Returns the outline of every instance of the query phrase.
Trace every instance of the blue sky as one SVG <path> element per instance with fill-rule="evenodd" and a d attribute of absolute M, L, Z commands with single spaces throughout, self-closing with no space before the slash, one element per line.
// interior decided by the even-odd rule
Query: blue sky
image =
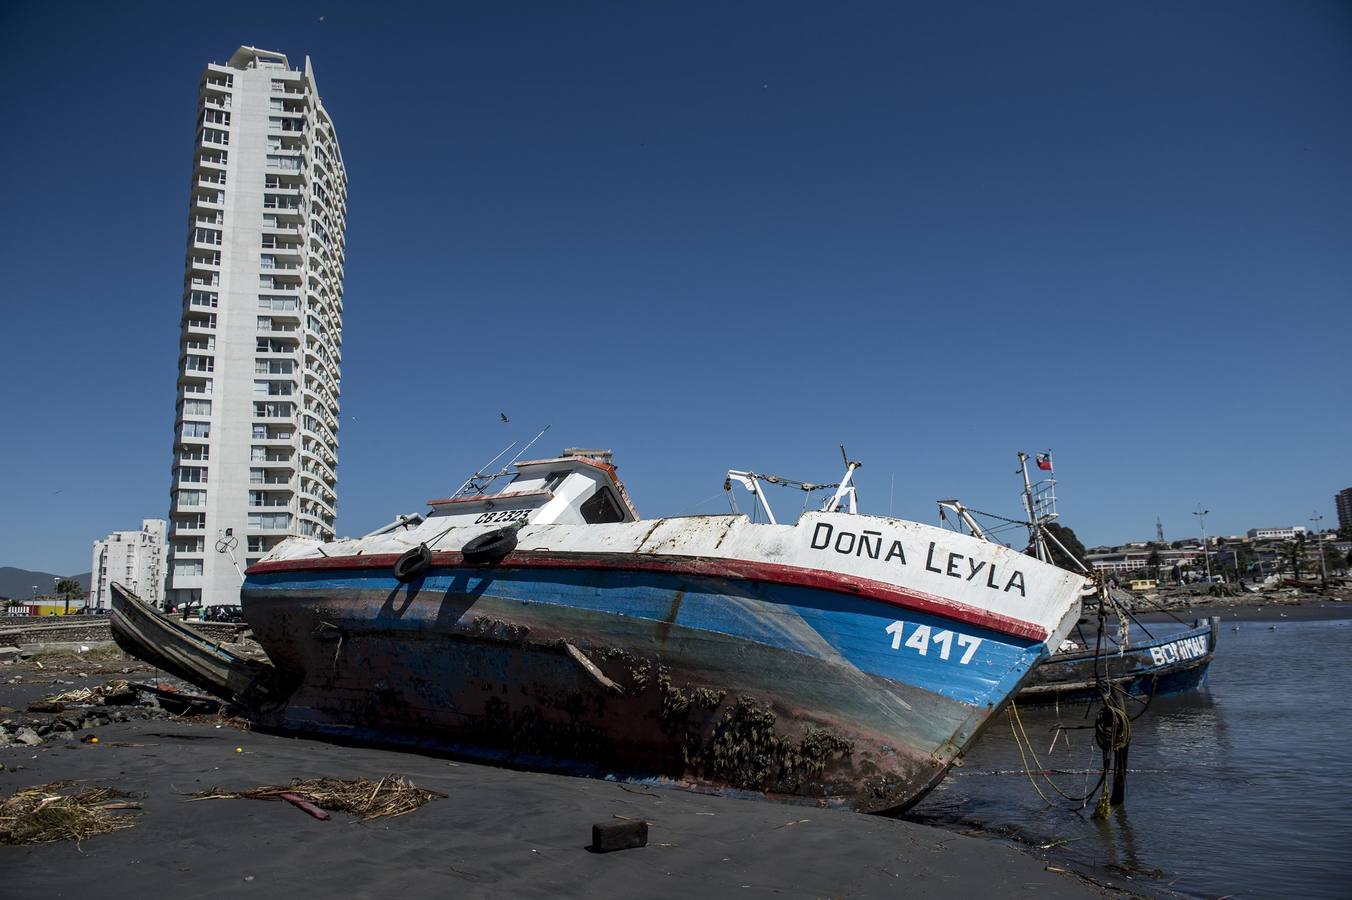
<path fill-rule="evenodd" d="M 172 6 L 7 4 L 0 9 L 8 49 L 0 61 L 0 294 L 5 335 L 0 363 L 0 563 L 64 573 L 87 570 L 92 539 L 167 513 L 177 336 L 196 82 L 203 66 L 247 43 L 312 59 L 350 174 L 338 531 L 358 534 L 449 490 L 509 441 L 553 423 L 542 447 L 610 446 L 644 515 L 719 511 L 723 470 L 734 466 L 824 482 L 839 476 L 839 442 L 861 461 L 861 502 L 868 511 L 895 514 L 934 522 L 934 498 L 955 496 L 982 510 L 1016 511 L 1015 451 L 1055 450 L 1063 519 L 1088 545 L 1150 537 L 1159 514 L 1171 539 L 1197 532 L 1192 510 L 1205 503 L 1211 534 L 1333 516 L 1332 493 L 1352 484 L 1352 8 L 1344 3 L 1027 3 L 457 4 L 440 11 L 301 3 L 282 19 L 232 5 L 198 15 Z"/>

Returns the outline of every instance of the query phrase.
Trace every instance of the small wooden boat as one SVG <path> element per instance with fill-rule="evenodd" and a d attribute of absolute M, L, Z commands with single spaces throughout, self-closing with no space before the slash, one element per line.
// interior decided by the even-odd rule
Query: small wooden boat
<path fill-rule="evenodd" d="M 212 640 L 186 625 L 142 602 L 121 584 L 114 582 L 111 586 L 111 630 L 115 641 L 127 653 L 181 678 L 228 702 L 262 703 L 277 685 L 277 676 L 273 666 L 231 653 Z"/>
<path fill-rule="evenodd" d="M 1149 697 L 1183 692 L 1203 685 L 1217 645 L 1219 617 L 1196 621 L 1192 628 L 1132 644 L 1119 653 L 1115 645 L 1110 644 L 1096 652 L 1093 647 L 1057 653 L 1036 668 L 1016 696 L 1021 703 L 1098 699 L 1100 675 L 1135 697 Z"/>

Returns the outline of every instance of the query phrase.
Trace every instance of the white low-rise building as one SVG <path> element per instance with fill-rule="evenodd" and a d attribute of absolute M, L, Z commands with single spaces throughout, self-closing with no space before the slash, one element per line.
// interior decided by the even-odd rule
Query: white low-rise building
<path fill-rule="evenodd" d="M 109 609 L 111 600 L 109 586 L 113 581 L 122 584 L 147 603 L 159 606 L 164 595 L 166 545 L 165 541 L 166 523 L 163 519 L 144 519 L 140 531 L 120 531 L 111 533 L 106 539 L 94 541 L 91 571 L 90 593 L 87 605 L 89 609 Z"/>
<path fill-rule="evenodd" d="M 1286 527 L 1262 528 L 1249 529 L 1246 534 L 1250 540 L 1293 540 L 1298 536 L 1304 536 L 1308 530 L 1303 526 L 1288 526 Z"/>

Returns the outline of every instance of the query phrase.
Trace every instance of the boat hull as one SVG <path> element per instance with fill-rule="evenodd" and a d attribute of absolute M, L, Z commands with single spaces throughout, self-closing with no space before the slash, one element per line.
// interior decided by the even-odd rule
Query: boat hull
<path fill-rule="evenodd" d="M 293 565 L 250 573 L 241 594 L 246 616 L 273 663 L 300 683 L 285 705 L 258 712 L 259 725 L 367 742 L 403 744 L 532 768 L 879 812 L 902 812 L 932 787 L 1046 653 L 1045 642 L 818 586 L 678 571 L 608 567 L 471 567 L 452 559 L 407 586 L 394 581 L 387 567 L 326 560 L 324 566 Z"/>
<path fill-rule="evenodd" d="M 1100 676 L 1130 695 L 1138 697 L 1163 696 L 1195 689 L 1204 685 L 1216 647 L 1219 619 L 1213 618 L 1196 622 L 1192 628 L 1134 644 L 1121 655 L 1114 651 L 1100 655 L 1096 664 L 1094 650 L 1054 655 L 1037 667 L 1018 693 L 1019 703 L 1055 702 L 1098 699 L 1098 680 Z"/>

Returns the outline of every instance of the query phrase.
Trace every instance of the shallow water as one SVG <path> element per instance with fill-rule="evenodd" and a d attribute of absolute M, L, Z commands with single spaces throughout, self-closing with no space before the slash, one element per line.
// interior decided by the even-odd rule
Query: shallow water
<path fill-rule="evenodd" d="M 1101 823 L 1041 783 L 1053 806 L 1041 801 L 1025 773 L 1007 716 L 1001 716 L 967 755 L 965 763 L 916 808 L 909 818 L 950 827 L 981 827 L 1033 845 L 1051 862 L 1076 868 L 1131 891 L 1157 895 L 1265 897 L 1352 897 L 1352 632 L 1352 620 L 1287 622 L 1224 622 L 1207 685 L 1195 692 L 1158 699 L 1133 725 L 1125 806 Z M 1072 731 L 1048 753 L 1056 724 L 1085 725 L 1083 703 L 1072 706 L 1020 708 L 1021 721 L 1043 766 L 1074 773 L 1050 776 L 1066 794 L 1083 795 L 1096 779 L 1102 761 L 1091 731 Z"/>

